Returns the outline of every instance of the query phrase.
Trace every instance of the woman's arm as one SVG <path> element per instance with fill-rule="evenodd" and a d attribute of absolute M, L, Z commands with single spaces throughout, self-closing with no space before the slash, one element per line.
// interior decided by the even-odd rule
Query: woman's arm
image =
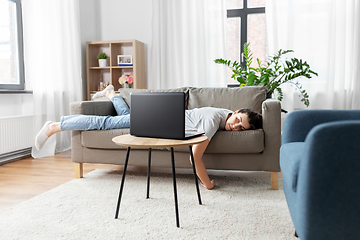
<path fill-rule="evenodd" d="M 194 145 L 192 149 L 193 149 L 193 153 L 195 164 L 197 174 L 199 178 L 203 184 L 207 189 L 212 189 L 214 186 L 213 182 L 211 181 L 207 173 L 206 168 L 203 162 L 202 158 L 203 154 L 209 143 L 209 142 L 208 138 L 207 140 L 201 143 Z"/>

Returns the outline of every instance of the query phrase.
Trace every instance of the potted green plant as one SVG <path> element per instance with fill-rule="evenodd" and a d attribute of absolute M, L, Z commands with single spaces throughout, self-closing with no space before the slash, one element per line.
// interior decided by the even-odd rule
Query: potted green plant
<path fill-rule="evenodd" d="M 108 57 L 106 53 L 101 52 L 97 57 L 99 63 L 99 67 L 106 67 L 107 65 L 107 59 Z"/>
<path fill-rule="evenodd" d="M 284 50 L 280 49 L 277 53 L 270 57 L 266 63 L 262 63 L 257 57 L 257 63 L 258 67 L 251 67 L 253 59 L 250 47 L 250 43 L 244 43 L 244 55 L 246 64 L 246 68 L 242 67 L 240 62 L 221 59 L 216 59 L 215 63 L 223 64 L 231 68 L 233 73 L 231 77 L 239 82 L 241 86 L 252 86 L 257 85 L 266 87 L 268 96 L 272 96 L 273 93 L 277 93 L 277 97 L 280 102 L 283 98 L 283 93 L 280 87 L 282 84 L 287 83 L 291 84 L 300 91 L 301 101 L 308 107 L 310 103 L 309 100 L 309 96 L 302 86 L 296 79 L 301 76 L 310 79 L 314 75 L 318 76 L 318 74 L 310 69 L 309 64 L 301 59 L 293 58 L 283 60 L 282 57 L 288 53 L 293 52 L 293 50 Z"/>

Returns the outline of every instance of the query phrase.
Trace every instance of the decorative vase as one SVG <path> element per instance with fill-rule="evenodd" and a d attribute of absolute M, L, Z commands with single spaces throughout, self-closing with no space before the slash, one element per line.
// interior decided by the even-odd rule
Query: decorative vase
<path fill-rule="evenodd" d="M 128 84 L 127 82 L 123 84 L 123 88 L 130 88 L 129 82 Z"/>
<path fill-rule="evenodd" d="M 107 63 L 107 60 L 105 59 L 98 59 L 99 65 L 99 67 L 106 67 Z"/>

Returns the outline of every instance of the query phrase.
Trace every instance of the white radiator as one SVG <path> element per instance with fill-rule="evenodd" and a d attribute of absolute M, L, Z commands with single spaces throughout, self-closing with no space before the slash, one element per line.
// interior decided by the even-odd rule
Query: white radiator
<path fill-rule="evenodd" d="M 6 153 L 12 152 L 31 147 L 34 143 L 33 119 L 33 115 L 26 115 L 24 116 L 0 117 L 0 155 Z"/>

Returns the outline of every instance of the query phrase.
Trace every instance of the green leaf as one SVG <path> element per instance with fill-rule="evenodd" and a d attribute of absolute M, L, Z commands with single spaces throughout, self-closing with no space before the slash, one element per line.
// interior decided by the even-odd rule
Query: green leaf
<path fill-rule="evenodd" d="M 237 77 L 237 81 L 241 84 L 245 84 L 245 80 L 242 78 L 241 77 Z"/>
<path fill-rule="evenodd" d="M 250 72 L 247 79 L 246 84 L 246 86 L 252 86 L 254 85 L 254 81 L 258 78 L 257 77 L 254 72 Z"/>
<path fill-rule="evenodd" d="M 250 43 L 245 43 L 244 46 L 244 56 L 246 63 L 247 68 L 249 69 L 252 63 L 252 55 L 250 47 Z"/>

